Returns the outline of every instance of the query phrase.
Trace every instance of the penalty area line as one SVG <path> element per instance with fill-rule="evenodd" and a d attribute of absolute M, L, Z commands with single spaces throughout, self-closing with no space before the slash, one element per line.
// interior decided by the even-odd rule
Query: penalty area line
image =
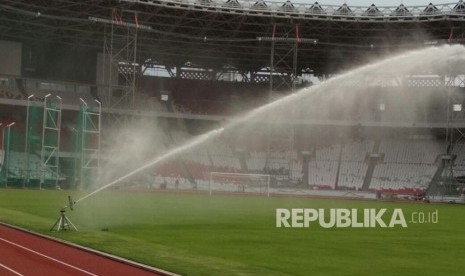
<path fill-rule="evenodd" d="M 5 265 L 4 266 L 1 262 L 0 265 L 0 267 L 2 267 L 11 272 L 15 274 L 16 275 L 20 276 L 24 276 L 24 275 L 10 268 Z"/>
<path fill-rule="evenodd" d="M 28 248 L 15 243 L 2 238 L 0 238 L 0 240 L 12 245 L 20 248 L 35 254 L 50 260 L 54 261 L 63 265 L 82 272 L 86 274 L 94 276 L 98 276 L 98 275 L 82 269 L 64 262 L 49 256 L 45 255 L 41 253 Z"/>

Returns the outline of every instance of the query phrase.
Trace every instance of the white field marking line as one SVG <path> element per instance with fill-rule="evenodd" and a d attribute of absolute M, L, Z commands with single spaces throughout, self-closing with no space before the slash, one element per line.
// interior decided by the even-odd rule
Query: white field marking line
<path fill-rule="evenodd" d="M 0 238 L 0 240 L 15 246 L 21 248 L 25 250 L 43 257 L 61 264 L 65 266 L 69 267 L 82 272 L 86 274 L 94 276 L 98 276 L 98 275 L 87 271 L 69 264 L 54 258 L 43 254 L 33 250 L 20 245 L 10 241 Z"/>
<path fill-rule="evenodd" d="M 6 266 L 1 263 L 0 262 L 0 266 L 13 273 L 16 275 L 20 276 L 24 276 L 24 275 Z"/>

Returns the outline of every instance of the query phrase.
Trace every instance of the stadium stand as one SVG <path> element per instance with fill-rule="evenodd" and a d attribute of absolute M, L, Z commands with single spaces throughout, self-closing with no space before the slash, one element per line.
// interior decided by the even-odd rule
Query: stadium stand
<path fill-rule="evenodd" d="M 18 85 L 15 78 L 7 76 L 0 76 L 0 98 L 9 99 L 13 99 L 17 100 L 24 99 L 24 97 L 20 90 L 20 89 L 17 88 Z"/>
<path fill-rule="evenodd" d="M 56 178 L 55 172 L 54 172 L 48 168 L 42 166 L 41 163 L 40 157 L 36 155 L 29 155 L 29 178 L 31 182 L 36 181 L 40 181 L 55 180 Z M 9 165 L 8 163 L 9 171 L 9 178 L 23 179 L 26 174 L 25 168 L 26 170 L 27 155 L 23 152 L 11 152 L 9 156 L 10 156 Z M 66 176 L 62 175 L 59 175 L 58 179 L 64 180 Z"/>
<path fill-rule="evenodd" d="M 342 162 L 340 167 L 340 171 L 338 179 L 338 188 L 346 188 L 358 190 L 362 188 L 363 183 L 368 167 L 367 163 L 359 162 Z"/>
<path fill-rule="evenodd" d="M 344 144 L 342 151 L 340 169 L 338 177 L 338 188 L 347 188 L 351 189 L 360 190 L 362 187 L 364 180 L 368 167 L 367 159 L 367 155 L 373 151 L 374 141 L 370 140 L 362 140 L 360 141 L 352 142 Z"/>
<path fill-rule="evenodd" d="M 423 190 L 427 188 L 437 168 L 437 166 L 429 164 L 413 164 L 388 163 L 384 164 L 377 164 L 370 187 L 371 189 L 376 190 L 393 191 L 408 193 L 408 192 L 412 193 L 418 190 Z"/>
<path fill-rule="evenodd" d="M 255 172 L 261 172 L 265 169 L 267 156 L 266 152 L 258 151 L 250 151 L 250 156 L 247 160 L 247 165 L 250 171 Z"/>
<path fill-rule="evenodd" d="M 446 150 L 443 143 L 433 140 L 420 141 L 410 140 L 387 140 L 381 142 L 379 151 L 384 154 L 384 163 L 378 164 L 375 168 L 371 184 L 369 189 L 376 190 L 399 191 L 406 193 L 413 193 L 420 190 L 425 190 L 430 183 L 434 174 L 438 168 L 436 162 L 436 158 Z"/>
<path fill-rule="evenodd" d="M 339 155 L 341 150 L 341 144 L 336 144 L 331 146 L 318 148 L 315 151 L 315 158 L 309 162 L 309 186 L 316 188 L 327 188 L 334 189 L 336 181 L 337 175 L 337 171 Z"/>
<path fill-rule="evenodd" d="M 214 166 L 216 167 L 223 168 L 224 171 L 240 171 L 241 167 L 240 166 L 239 159 L 235 155 L 233 151 L 230 146 L 229 146 L 223 142 L 216 139 L 218 141 L 215 141 L 208 147 L 207 152 L 211 157 Z"/>
<path fill-rule="evenodd" d="M 381 142 L 379 151 L 384 154 L 384 162 L 389 163 L 426 164 L 430 164 L 434 163 L 436 158 L 439 154 L 443 153 L 445 149 L 444 145 L 438 142 L 434 141 L 411 141 L 405 140 L 401 141 L 397 140 L 387 140 Z"/>
<path fill-rule="evenodd" d="M 9 99 L 13 99 L 17 100 L 22 99 L 22 95 L 15 90 L 15 89 L 0 87 L 0 98 Z"/>
<path fill-rule="evenodd" d="M 376 165 L 369 190 L 411 194 L 427 188 L 437 168 L 436 159 L 443 151 L 443 144 L 437 141 L 387 140 L 382 142 L 379 151 L 384 155 L 384 160 Z M 308 163 L 309 176 L 308 181 L 309 187 L 315 189 L 340 189 L 361 190 L 366 176 L 369 162 L 368 156 L 374 149 L 375 142 L 371 140 L 360 140 L 316 148 L 314 158 Z M 223 172 L 241 172 L 241 166 L 238 157 L 225 140 L 215 139 L 208 147 L 199 149 L 187 154 L 183 158 L 187 163 L 188 169 L 198 184 L 204 185 L 208 184 L 210 172 L 216 171 Z M 173 186 L 176 179 L 184 184 L 189 182 L 178 162 L 171 162 L 156 171 L 159 178 Z M 265 151 L 253 150 L 248 152 L 246 161 L 249 172 L 254 173 L 266 173 L 266 161 L 267 155 Z M 285 160 L 287 154 L 292 156 L 292 162 L 290 174 L 292 179 L 302 179 L 304 174 L 302 158 L 295 152 L 273 152 L 270 157 Z M 460 164 L 465 163 L 465 149 L 462 149 L 461 157 L 457 160 L 462 160 Z M 433 149 L 425 153 L 424 148 Z M 275 172 L 281 168 L 276 167 Z"/>
<path fill-rule="evenodd" d="M 141 93 L 147 94 L 151 97 L 160 98 L 160 91 L 169 91 L 173 99 L 175 108 L 177 112 L 191 114 L 214 115 L 230 115 L 256 107 L 263 103 L 267 92 L 267 86 L 259 84 L 253 83 L 227 82 L 223 81 L 209 81 L 202 79 L 172 78 L 162 77 L 142 76 L 139 85 Z"/>
<path fill-rule="evenodd" d="M 341 160 L 343 161 L 358 162 L 365 162 L 366 157 L 367 153 L 368 153 L 372 152 L 374 145 L 374 141 L 370 140 L 364 140 L 360 141 L 354 142 L 344 144 L 344 146 L 342 152 Z"/>
<path fill-rule="evenodd" d="M 59 96 L 64 100 L 64 104 L 75 105 L 79 105 L 80 103 L 79 97 L 88 102 L 92 102 L 95 98 L 91 93 L 91 85 L 75 83 L 26 78 L 15 78 L 6 76 L 0 77 L 0 98 L 20 100 L 25 100 L 30 95 L 34 95 L 33 101 L 43 101 L 45 96 L 50 93 L 54 96 Z"/>
<path fill-rule="evenodd" d="M 310 187 L 322 189 L 334 189 L 337 176 L 337 161 L 320 160 L 316 161 L 309 161 L 309 183 Z"/>

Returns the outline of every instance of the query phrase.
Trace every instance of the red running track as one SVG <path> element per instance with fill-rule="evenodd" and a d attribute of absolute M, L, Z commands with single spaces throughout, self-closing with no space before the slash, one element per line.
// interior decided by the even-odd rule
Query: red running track
<path fill-rule="evenodd" d="M 158 272 L 154 269 L 139 267 L 89 251 L 87 251 L 29 233 L 6 226 L 0 224 L 0 276 L 63 276 L 67 275 L 78 276 L 82 275 L 89 276 L 126 276 L 171 275 L 168 273 Z"/>

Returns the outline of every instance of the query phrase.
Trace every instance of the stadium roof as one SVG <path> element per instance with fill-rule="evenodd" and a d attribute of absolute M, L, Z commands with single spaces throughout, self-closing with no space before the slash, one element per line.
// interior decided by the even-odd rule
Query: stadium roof
<path fill-rule="evenodd" d="M 241 71 L 256 71 L 270 63 L 270 42 L 258 41 L 256 37 L 291 37 L 299 39 L 316 39 L 317 43 L 299 43 L 299 69 L 309 68 L 318 73 L 331 73 L 352 64 L 361 62 L 367 57 L 425 45 L 452 42 L 462 42 L 465 29 L 465 4 L 463 0 L 449 4 L 429 4 L 421 6 L 398 6 L 384 7 L 372 5 L 365 7 L 346 5 L 326 5 L 317 2 L 301 4 L 296 1 L 234 0 L 85 0 L 80 1 L 62 0 L 3 0 L 0 5 L 0 39 L 19 41 L 39 41 L 77 45 L 102 50 L 105 30 L 112 22 L 121 26 L 138 26 L 138 58 L 141 62 L 149 58 L 168 65 L 179 65 L 188 62 L 207 68 L 233 67 Z"/>

